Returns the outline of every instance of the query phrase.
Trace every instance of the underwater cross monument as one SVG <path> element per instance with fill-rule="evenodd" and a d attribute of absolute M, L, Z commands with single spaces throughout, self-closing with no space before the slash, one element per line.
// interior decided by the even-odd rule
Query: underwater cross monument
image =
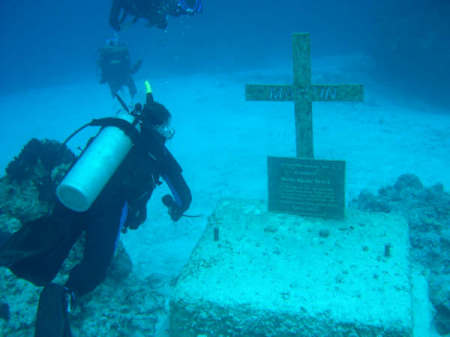
<path fill-rule="evenodd" d="M 296 152 L 297 158 L 290 158 L 268 157 L 269 199 L 269 210 L 284 212 L 307 216 L 314 216 L 328 218 L 344 218 L 345 200 L 345 161 L 314 160 L 313 143 L 312 102 L 362 101 L 364 96 L 362 85 L 348 84 L 311 84 L 310 34 L 306 33 L 295 33 L 293 37 L 293 84 L 283 85 L 247 84 L 245 91 L 247 101 L 277 101 L 281 102 L 290 101 L 294 102 L 295 112 L 296 142 Z"/>
<path fill-rule="evenodd" d="M 312 127 L 312 101 L 362 101 L 364 88 L 359 85 L 311 85 L 310 47 L 308 34 L 294 34 L 294 83 L 290 85 L 247 85 L 246 92 L 248 100 L 294 101 L 295 105 L 297 136 L 297 158 L 269 158 L 269 208 L 264 200 L 224 199 L 219 202 L 210 216 L 206 227 L 176 283 L 170 302 L 169 337 L 346 337 L 355 336 L 424 337 L 414 333 L 413 299 L 419 298 L 411 284 L 410 248 L 408 223 L 401 215 L 363 212 L 348 208 L 344 217 L 344 194 L 345 162 L 315 160 L 313 154 Z"/>

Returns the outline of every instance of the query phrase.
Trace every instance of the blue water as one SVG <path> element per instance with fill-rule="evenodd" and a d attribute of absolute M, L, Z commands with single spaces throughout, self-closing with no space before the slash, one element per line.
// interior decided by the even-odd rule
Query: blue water
<path fill-rule="evenodd" d="M 439 102 L 443 95 L 434 95 L 433 91 L 445 93 L 444 87 L 450 86 L 446 80 L 450 75 L 449 48 L 448 39 L 450 28 L 446 18 L 450 13 L 448 2 L 441 0 L 397 0 L 394 5 L 389 0 L 375 1 L 346 0 L 337 2 L 332 0 L 305 1 L 295 0 L 251 0 L 205 1 L 203 14 L 196 17 L 170 18 L 167 33 L 155 28 L 147 29 L 143 22 L 133 26 L 119 36 L 128 43 L 133 58 L 144 60 L 144 71 L 154 74 L 166 75 L 199 72 L 226 72 L 260 66 L 272 67 L 280 63 L 290 63 L 291 33 L 296 32 L 308 32 L 312 33 L 313 59 L 320 56 L 350 53 L 362 53 L 374 57 L 378 67 L 370 70 L 384 81 L 404 90 L 420 87 L 424 98 Z M 29 0 L 9 1 L 0 2 L 0 37 L 1 45 L 0 66 L 0 94 L 30 88 L 55 85 L 79 81 L 96 81 L 96 51 L 113 32 L 108 23 L 110 0 L 89 1 L 85 0 L 74 2 L 50 0 L 33 1 Z"/>

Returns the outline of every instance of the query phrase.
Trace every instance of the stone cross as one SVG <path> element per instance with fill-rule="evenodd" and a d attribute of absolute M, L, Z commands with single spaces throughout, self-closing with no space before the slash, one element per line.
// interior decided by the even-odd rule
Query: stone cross
<path fill-rule="evenodd" d="M 293 69 L 294 77 L 293 84 L 289 85 L 262 85 L 246 84 L 246 100 L 259 101 L 293 101 L 295 106 L 296 148 L 297 157 L 302 158 L 314 158 L 313 145 L 312 106 L 312 102 L 349 101 L 363 101 L 363 85 L 342 84 L 338 85 L 328 84 L 311 84 L 311 66 L 310 43 L 310 37 L 309 33 L 295 33 L 293 36 Z"/>

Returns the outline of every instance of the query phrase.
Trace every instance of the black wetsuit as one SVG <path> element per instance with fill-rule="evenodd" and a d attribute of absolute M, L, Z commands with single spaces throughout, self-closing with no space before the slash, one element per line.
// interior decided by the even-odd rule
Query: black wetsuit
<path fill-rule="evenodd" d="M 159 183 L 160 176 L 169 185 L 177 205 L 178 211 L 182 213 L 189 207 L 191 200 L 191 193 L 182 175 L 182 169 L 168 150 L 164 145 L 159 144 L 155 146 L 151 157 L 147 152 L 138 146 L 134 146 L 89 210 L 81 213 L 72 211 L 58 203 L 51 215 L 23 225 L 22 230 L 35 234 L 24 240 L 23 234 L 18 248 L 14 240 L 7 240 L 5 246 L 0 249 L 0 253 L 5 261 L 5 251 L 19 251 L 23 249 L 30 256 L 20 256 L 12 257 L 8 266 L 16 275 L 40 286 L 44 286 L 50 283 L 57 273 L 73 245 L 84 231 L 86 232 L 86 245 L 82 261 L 70 271 L 69 278 L 65 286 L 79 296 L 93 290 L 105 278 L 107 269 L 111 262 L 122 226 L 136 227 L 146 219 L 146 205 L 154 189 Z M 48 241 L 55 243 L 51 246 L 45 247 Z M 49 240 L 48 235 L 55 236 L 55 240 Z"/>

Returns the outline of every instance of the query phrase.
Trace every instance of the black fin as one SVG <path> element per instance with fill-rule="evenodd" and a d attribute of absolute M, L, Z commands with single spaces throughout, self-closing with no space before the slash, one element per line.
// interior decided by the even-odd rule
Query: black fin
<path fill-rule="evenodd" d="M 44 288 L 40 296 L 39 304 L 36 321 L 35 337 L 70 337 L 72 336 L 69 323 L 67 309 L 67 302 L 64 287 L 60 285 L 50 284 Z"/>

